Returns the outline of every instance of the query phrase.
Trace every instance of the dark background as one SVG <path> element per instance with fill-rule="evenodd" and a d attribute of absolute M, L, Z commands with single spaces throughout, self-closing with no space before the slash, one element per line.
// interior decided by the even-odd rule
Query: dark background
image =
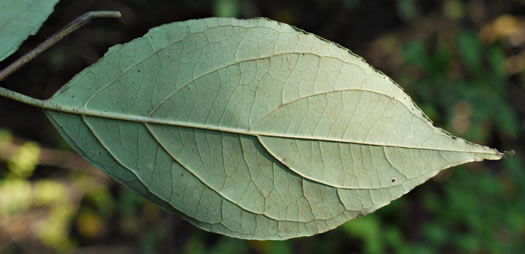
<path fill-rule="evenodd" d="M 123 15 L 122 20 L 97 20 L 66 38 L 0 84 L 4 87 L 38 98 L 47 98 L 82 69 L 98 60 L 110 46 L 128 41 L 144 34 L 149 28 L 170 22 L 213 16 L 232 16 L 243 18 L 262 16 L 291 24 L 347 47 L 398 82 L 434 122 L 438 126 L 466 139 L 503 150 L 515 149 L 516 156 L 501 161 L 474 163 L 446 170 L 400 199 L 372 214 L 349 222 L 334 230 L 317 236 L 286 241 L 267 242 L 238 240 L 202 231 L 151 204 L 83 162 L 68 146 L 47 120 L 41 110 L 0 98 L 0 253 L 314 253 L 519 253 L 525 250 L 525 165 L 523 158 L 525 119 L 525 2 L 517 0 L 447 0 L 443 1 L 417 0 L 300 0 L 295 1 L 215 0 L 150 1 L 144 0 L 94 0 L 72 1 L 62 0 L 37 35 L 29 38 L 15 54 L 0 64 L 3 67 L 34 47 L 75 18 L 89 10 L 120 10 Z"/>

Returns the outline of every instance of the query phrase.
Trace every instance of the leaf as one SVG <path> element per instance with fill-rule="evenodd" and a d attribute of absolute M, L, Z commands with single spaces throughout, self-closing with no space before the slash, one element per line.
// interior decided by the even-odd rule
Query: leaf
<path fill-rule="evenodd" d="M 250 239 L 284 239 L 317 234 L 334 228 L 349 220 L 372 212 L 388 204 L 446 168 L 467 162 L 501 158 L 502 154 L 495 150 L 462 140 L 434 127 L 422 112 L 394 82 L 345 48 L 288 25 L 265 19 L 240 20 L 229 18 L 208 18 L 164 25 L 153 29 L 144 36 L 126 44 L 112 47 L 100 61 L 80 73 L 61 89 L 44 105 L 47 115 L 75 150 L 106 173 L 166 209 L 181 214 L 190 222 L 200 228 L 234 237 Z"/>
<path fill-rule="evenodd" d="M 35 34 L 53 10 L 54 6 L 59 0 L 2 0 L 0 3 L 1 16 L 0 14 L 0 61 L 2 61 L 16 51 L 22 43 L 25 40 L 31 35 Z"/>

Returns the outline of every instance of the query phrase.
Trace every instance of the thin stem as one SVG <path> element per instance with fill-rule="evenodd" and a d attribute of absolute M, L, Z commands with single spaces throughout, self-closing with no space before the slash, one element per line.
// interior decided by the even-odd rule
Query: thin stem
<path fill-rule="evenodd" d="M 43 108 L 45 103 L 45 101 L 27 96 L 14 91 L 12 91 L 2 87 L 0 87 L 0 96 L 8 98 L 19 102 L 38 107 Z"/>
<path fill-rule="evenodd" d="M 89 22 L 91 20 L 97 18 L 121 18 L 121 13 L 117 11 L 91 11 L 93 12 L 88 12 L 77 18 L 39 45 L 34 49 L 27 53 L 5 68 L 0 72 L 0 81 L 5 79 L 14 72 L 19 69 L 34 58 L 47 49 L 68 35 Z M 2 90 L 0 90 L 0 95 L 3 95 Z"/>

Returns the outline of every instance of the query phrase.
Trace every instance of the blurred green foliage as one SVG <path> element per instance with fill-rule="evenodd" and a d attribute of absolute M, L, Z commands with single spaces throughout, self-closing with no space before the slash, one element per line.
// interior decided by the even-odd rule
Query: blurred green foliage
<path fill-rule="evenodd" d="M 20 146 L 16 153 L 12 155 L 8 162 L 8 168 L 11 172 L 13 174 L 17 176 L 22 178 L 26 178 L 32 175 L 33 171 L 35 170 L 38 163 L 38 159 L 40 155 L 39 149 L 39 145 L 34 142 L 27 142 Z"/>
<path fill-rule="evenodd" d="M 456 113 L 454 105 L 458 102 L 466 103 L 475 110 L 471 110 L 472 115 L 469 130 L 464 135 L 467 139 L 486 143 L 488 134 L 484 126 L 488 124 L 494 124 L 501 133 L 514 138 L 518 137 L 521 128 L 518 119 L 518 114 L 507 99 L 506 89 L 507 81 L 502 70 L 503 62 L 503 53 L 501 47 L 497 45 L 493 45 L 483 48 L 479 39 L 475 34 L 469 31 L 462 31 L 457 37 L 457 43 L 454 48 L 438 47 L 428 49 L 420 42 L 415 41 L 407 43 L 403 49 L 403 53 L 406 63 L 420 69 L 423 73 L 423 77 L 416 79 L 406 75 L 403 79 L 414 94 L 413 97 L 424 110 L 426 109 L 429 116 L 436 121 L 451 124 Z M 449 70 L 454 62 L 458 62 L 467 70 L 458 77 L 451 77 Z M 458 55 L 460 59 L 453 59 Z"/>
<path fill-rule="evenodd" d="M 238 0 L 216 0 L 215 3 L 214 10 L 215 16 L 220 17 L 238 17 L 240 13 L 240 8 Z"/>
<path fill-rule="evenodd" d="M 157 7 L 144 0 L 127 1 L 100 1 L 95 4 L 88 1 L 61 1 L 48 24 L 55 25 L 48 34 L 87 9 L 118 9 L 124 12 L 123 25 L 118 25 L 121 35 L 104 26 L 95 31 L 81 31 L 43 56 L 53 60 L 52 68 L 36 62 L 11 78 L 15 84 L 36 83 L 30 91 L 42 91 L 42 77 L 48 78 L 50 72 L 56 73 L 59 85 L 86 66 L 71 69 L 75 60 L 69 55 L 77 55 L 96 60 L 111 43 L 122 42 L 139 35 L 151 26 L 176 20 L 209 16 L 226 16 L 241 17 L 264 16 L 293 24 L 349 47 L 396 80 L 437 125 L 467 139 L 502 149 L 516 149 L 516 156 L 498 162 L 470 164 L 448 170 L 377 212 L 348 222 L 334 231 L 313 237 L 277 242 L 241 241 L 204 232 L 169 214 L 111 180 L 78 168 L 62 169 L 37 164 L 43 147 L 66 147 L 58 135 L 49 137 L 54 131 L 43 130 L 46 124 L 41 117 L 28 125 L 27 121 L 0 122 L 0 127 L 10 126 L 11 132 L 0 128 L 0 157 L 14 140 L 12 132 L 19 136 L 36 137 L 39 143 L 22 141 L 11 157 L 0 161 L 0 253 L 62 253 L 92 249 L 99 253 L 259 253 L 264 254 L 317 253 L 520 253 L 525 247 L 525 164 L 523 160 L 525 101 L 519 95 L 525 95 L 525 76 L 518 65 L 511 65 L 519 71 L 508 72 L 509 58 L 525 53 L 525 44 L 509 43 L 507 39 L 482 40 L 481 31 L 495 18 L 509 14 L 525 16 L 523 1 L 511 0 L 498 2 L 457 0 L 437 1 L 407 0 L 384 1 L 338 0 L 278 1 L 234 0 L 209 0 L 159 1 Z M 0 114 L 13 118 L 26 108 L 0 107 Z M 101 37 L 109 44 L 97 50 L 81 43 L 101 44 Z M 134 25 L 144 25 L 139 32 L 125 29 Z M 525 32 L 525 22 L 518 23 Z M 88 48 L 75 48 L 76 43 Z M 125 246 L 115 250 L 111 246 Z"/>

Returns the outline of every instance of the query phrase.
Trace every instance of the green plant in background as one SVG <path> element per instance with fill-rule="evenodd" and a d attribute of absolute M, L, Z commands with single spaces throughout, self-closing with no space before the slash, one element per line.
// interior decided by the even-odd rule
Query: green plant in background
<path fill-rule="evenodd" d="M 84 196 L 96 203 L 101 213 L 107 211 L 107 207 L 112 206 L 113 202 L 108 196 L 106 186 L 95 182 L 91 179 L 81 175 L 74 178 L 69 179 L 67 183 L 59 180 L 49 180 L 43 179 L 35 181 L 28 180 L 37 166 L 40 151 L 38 146 L 33 142 L 27 142 L 19 146 L 7 162 L 9 171 L 0 180 L 0 223 L 9 225 L 10 219 L 14 223 L 22 217 L 31 215 L 31 209 L 43 209 L 47 210 L 44 217 L 36 219 L 30 228 L 44 244 L 60 251 L 72 250 L 75 244 L 74 239 L 69 237 L 70 226 L 78 206 L 78 198 Z M 11 133 L 1 130 L 0 135 L 0 151 L 11 150 L 5 148 L 11 145 Z M 80 230 L 93 226 L 93 219 L 86 224 L 81 216 L 78 220 Z M 10 232 L 14 235 L 25 234 L 29 232 Z"/>
<path fill-rule="evenodd" d="M 27 180 L 35 169 L 38 162 L 39 154 L 39 146 L 32 142 L 27 142 L 19 147 L 15 153 L 8 162 L 9 173 L 0 180 L 0 217 L 9 218 L 16 214 L 21 214 L 27 211 L 34 206 L 47 206 L 51 207 L 51 212 L 47 216 L 35 229 L 38 233 L 41 240 L 48 245 L 54 247 L 58 250 L 67 250 L 71 248 L 71 243 L 67 236 L 67 229 L 72 213 L 70 201 L 63 193 L 67 193 L 66 188 L 63 183 L 47 180 L 42 180 L 33 184 Z M 10 133 L 4 132 L 0 136 L 0 147 L 8 145 Z"/>
<path fill-rule="evenodd" d="M 436 48 L 430 56 L 420 42 L 412 42 L 406 45 L 404 52 L 407 63 L 421 68 L 425 73 L 425 78 L 417 81 L 406 80 L 417 94 L 418 98 L 426 105 L 436 105 L 435 111 L 444 112 L 443 120 L 452 119 L 456 113 L 466 114 L 472 127 L 466 126 L 467 133 L 461 133 L 474 140 L 484 140 L 489 135 L 482 129 L 485 124 L 494 124 L 503 133 L 511 137 L 516 137 L 520 129 L 516 113 L 506 100 L 506 80 L 502 69 L 503 63 L 503 55 L 500 47 L 494 45 L 488 48 L 483 48 L 477 36 L 470 32 L 462 32 L 458 37 L 456 51 L 459 55 L 468 73 L 468 77 L 450 78 L 448 72 L 451 60 L 451 49 L 445 48 Z M 460 104 L 455 104 L 459 101 L 467 103 L 463 108 Z"/>

